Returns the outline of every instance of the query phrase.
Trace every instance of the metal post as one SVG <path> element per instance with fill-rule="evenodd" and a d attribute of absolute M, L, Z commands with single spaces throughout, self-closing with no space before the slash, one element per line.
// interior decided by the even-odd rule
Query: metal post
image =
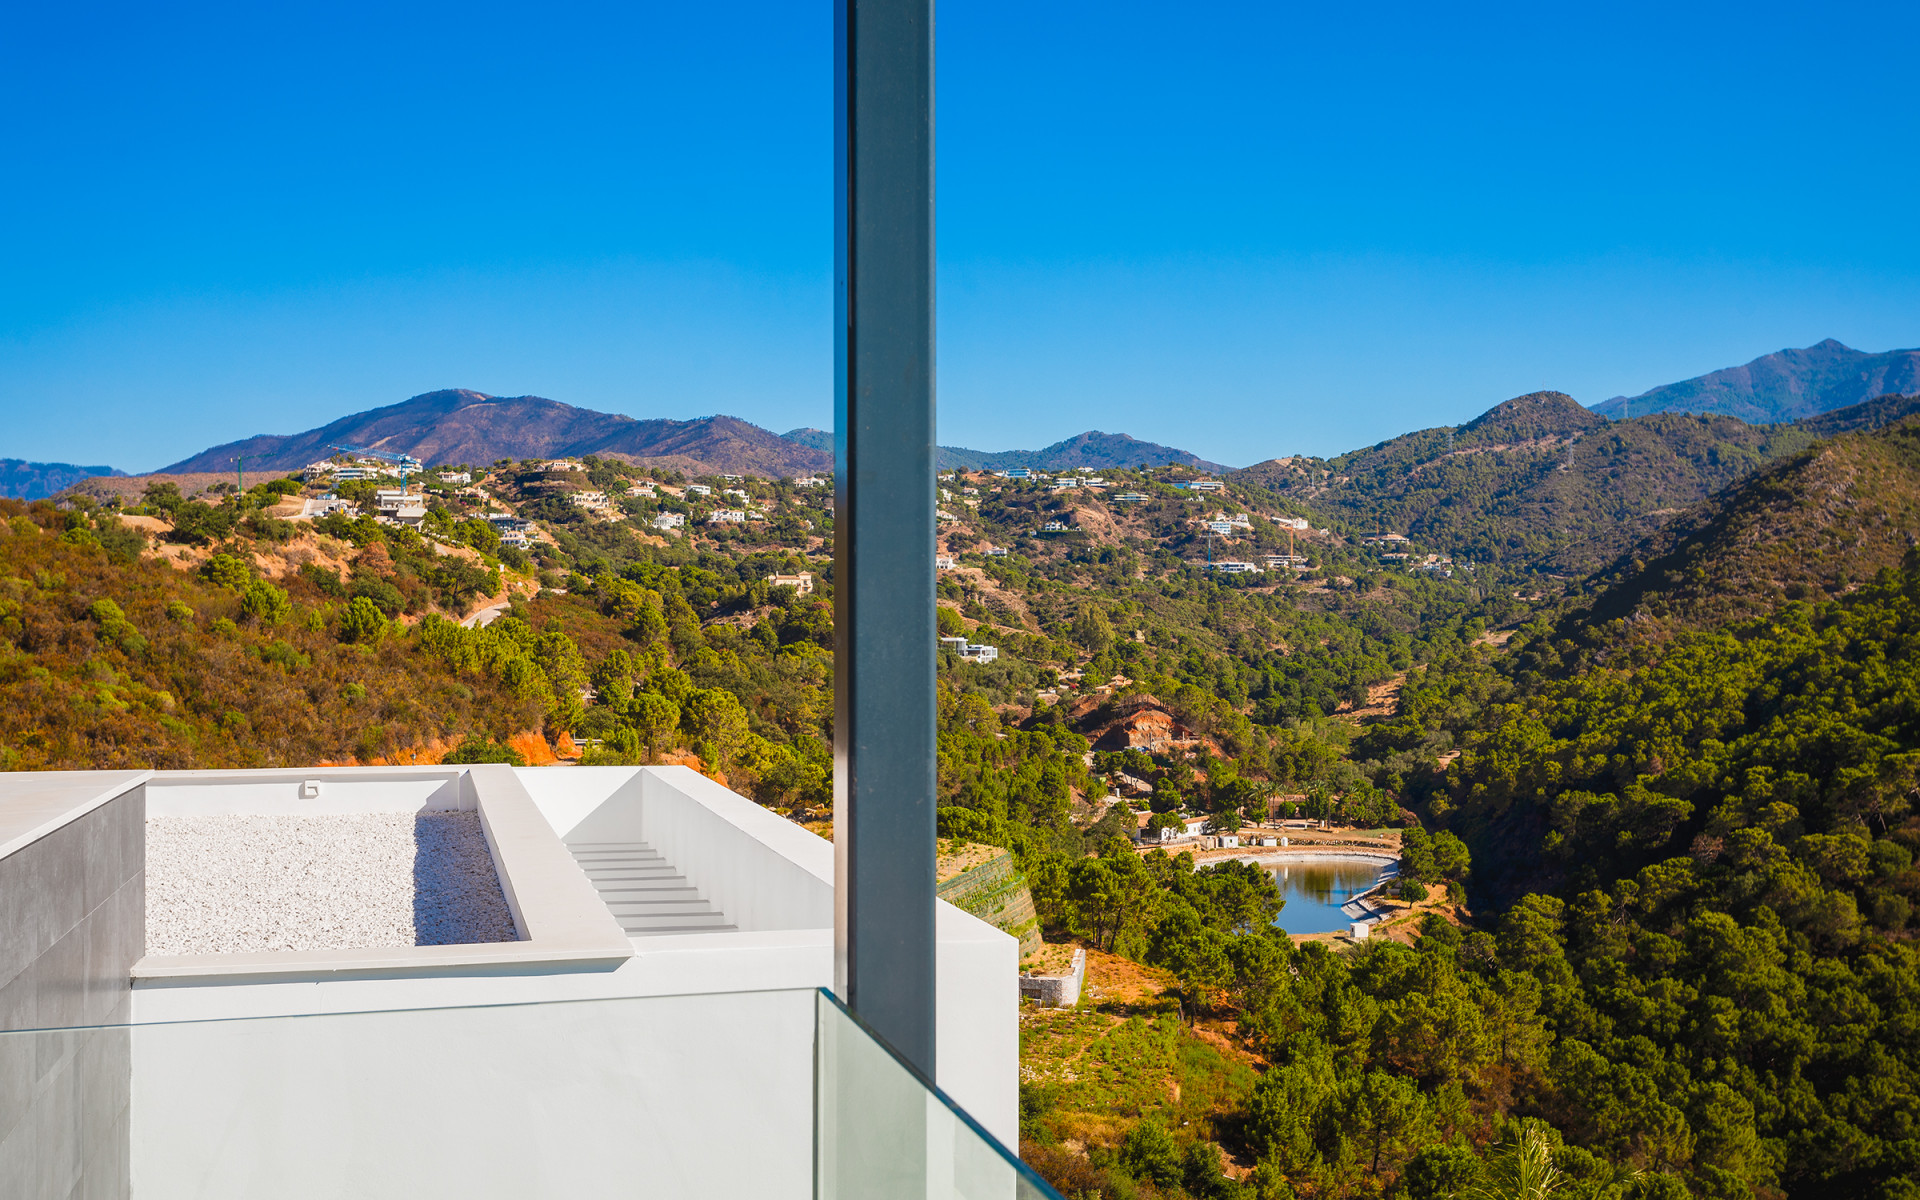
<path fill-rule="evenodd" d="M 935 1066 L 934 882 L 936 757 L 934 551 L 935 540 L 933 0 L 836 0 L 836 424 L 835 675 L 836 989 L 848 1005 L 930 1080 Z"/>

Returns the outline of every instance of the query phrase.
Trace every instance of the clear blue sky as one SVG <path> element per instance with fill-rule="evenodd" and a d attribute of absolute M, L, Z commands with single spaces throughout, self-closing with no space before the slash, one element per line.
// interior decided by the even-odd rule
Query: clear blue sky
<path fill-rule="evenodd" d="M 1920 35 L 1916 5 L 1203 5 L 948 0 L 939 14 L 941 440 L 986 449 L 1038 446 L 1088 428 L 1128 432 L 1237 465 L 1288 452 L 1333 453 L 1417 427 L 1463 421 L 1508 396 L 1551 386 L 1593 403 L 1829 336 L 1872 351 L 1920 343 L 1920 98 L 1904 65 Z M 149 469 L 221 440 L 301 429 L 441 386 L 527 394 L 642 416 L 738 415 L 777 430 L 830 421 L 830 7 L 824 0 L 734 5 L 371 5 L 339 0 L 323 5 L 14 5 L 0 34 L 0 455 Z"/>

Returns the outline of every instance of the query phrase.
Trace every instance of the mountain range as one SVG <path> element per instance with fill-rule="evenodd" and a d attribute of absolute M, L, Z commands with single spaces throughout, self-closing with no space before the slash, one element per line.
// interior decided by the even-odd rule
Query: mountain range
<path fill-rule="evenodd" d="M 1884 394 L 1920 392 L 1920 348 L 1873 353 L 1855 350 L 1831 338 L 1803 349 L 1786 349 L 1754 359 L 1743 366 L 1727 368 L 1681 382 L 1661 386 L 1634 397 L 1615 397 L 1594 406 L 1593 411 L 1609 417 L 1645 416 L 1658 412 L 1717 413 L 1757 424 L 1798 420 L 1860 403 Z"/>
<path fill-rule="evenodd" d="M 1232 468 L 1202 459 L 1187 451 L 1137 439 L 1128 435 L 1089 431 L 1034 451 L 1017 450 L 989 452 L 949 446 L 938 446 L 936 461 L 940 469 L 1002 470 L 1021 467 L 1039 470 L 1069 470 L 1077 468 L 1109 470 L 1142 466 L 1182 465 L 1209 472 L 1224 472 Z M 832 432 L 811 428 L 790 429 L 783 437 L 830 453 L 834 450 Z"/>
<path fill-rule="evenodd" d="M 1560 393 L 1544 392 L 1505 403 L 1453 432 L 1447 463 L 1433 463 L 1449 430 L 1419 431 L 1331 459 L 1285 458 L 1250 467 L 1244 478 L 1327 506 L 1339 515 L 1457 535 L 1465 509 L 1444 499 L 1455 483 L 1495 488 L 1491 501 L 1513 511 L 1574 500 L 1589 520 L 1626 522 L 1696 501 L 1776 455 L 1843 431 L 1885 424 L 1901 393 L 1920 393 L 1920 349 L 1862 353 L 1830 338 L 1811 347 L 1778 351 L 1743 365 L 1584 408 Z M 486 464 L 504 458 L 599 455 L 695 473 L 736 473 L 775 477 L 828 471 L 832 465 L 832 433 L 808 427 L 777 434 L 732 416 L 644 420 L 582 408 L 535 396 L 499 397 L 464 389 L 446 389 L 345 417 L 299 434 L 258 435 L 207 449 L 155 473 L 172 475 L 230 472 L 243 455 L 248 470 L 291 471 L 347 446 L 415 456 L 426 462 Z M 1231 469 L 1183 450 L 1118 434 L 1089 431 L 1040 449 L 991 452 L 939 446 L 941 468 L 1061 470 L 1176 465 L 1222 474 Z M 0 460 L 0 494 L 29 499 L 52 495 L 89 476 L 124 475 L 111 467 Z M 1620 426 L 1658 416 L 1666 419 L 1619 434 L 1635 448 L 1590 440 L 1561 465 L 1548 461 L 1560 438 L 1581 441 L 1613 420 Z M 1479 552 L 1537 554 L 1545 548 L 1536 536 L 1503 550 L 1482 537 Z M 1281 479 L 1307 471 L 1325 472 L 1320 482 Z M 1684 414 L 1705 414 L 1707 425 L 1676 423 Z M 1841 425 L 1824 419 L 1845 410 Z"/>
<path fill-rule="evenodd" d="M 1839 434 L 1881 427 L 1920 412 L 1920 397 L 1885 396 L 1801 422 L 1753 425 L 1732 416 L 1668 412 L 1610 421 L 1562 393 L 1542 391 L 1506 401 L 1465 426 L 1417 431 L 1330 460 L 1296 457 L 1265 462 L 1227 476 L 1346 524 L 1353 533 L 1402 533 L 1427 546 L 1469 558 L 1526 565 L 1558 573 L 1583 573 L 1605 565 L 1636 540 L 1651 535 L 1676 514 L 1751 475 L 1767 464 Z"/>
<path fill-rule="evenodd" d="M 831 469 L 831 455 L 791 441 L 737 418 L 721 415 L 683 421 L 665 419 L 643 420 L 581 408 L 535 396 L 497 397 L 459 388 L 421 394 L 398 404 L 349 415 L 316 429 L 293 435 L 261 435 L 214 447 L 160 470 L 166 474 L 227 470 L 236 456 L 245 455 L 254 470 L 290 471 L 329 456 L 342 446 L 413 456 L 428 464 L 487 464 L 503 458 L 546 458 L 597 454 L 647 465 L 773 476 L 802 474 Z"/>
<path fill-rule="evenodd" d="M 1723 492 L 1691 506 L 1635 545 L 1586 584 L 1595 599 L 1579 620 L 1594 626 L 1621 619 L 1645 633 L 1665 628 L 1698 628 L 1766 613 L 1784 601 L 1818 599 L 1856 587 L 1883 568 L 1899 567 L 1920 540 L 1920 403 L 1883 427 L 1855 430 L 1783 458 Z"/>
<path fill-rule="evenodd" d="M 88 478 L 125 474 L 107 465 L 85 466 L 66 463 L 43 463 L 12 459 L 0 459 L 0 496 L 18 499 L 35 499 L 56 494 Z"/>

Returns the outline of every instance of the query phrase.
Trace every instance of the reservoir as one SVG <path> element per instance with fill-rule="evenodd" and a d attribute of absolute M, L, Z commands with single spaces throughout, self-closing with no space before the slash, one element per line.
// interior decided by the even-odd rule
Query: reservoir
<path fill-rule="evenodd" d="M 1342 911 L 1341 906 L 1395 872 L 1395 865 L 1382 859 L 1328 856 L 1311 860 L 1260 861 L 1284 896 L 1285 904 L 1274 925 L 1291 934 L 1346 931 L 1355 917 Z"/>

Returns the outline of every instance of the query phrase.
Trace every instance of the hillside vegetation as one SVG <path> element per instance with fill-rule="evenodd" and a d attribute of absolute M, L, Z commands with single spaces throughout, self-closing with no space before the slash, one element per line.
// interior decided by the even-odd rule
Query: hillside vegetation
<path fill-rule="evenodd" d="M 1733 418 L 1666 414 L 1608 423 L 1561 393 L 1540 393 L 1510 400 L 1457 430 L 1436 429 L 1410 434 L 1330 460 L 1290 459 L 1261 464 L 1232 476 L 1365 532 L 1397 532 L 1464 558 L 1576 574 L 1598 567 L 1681 508 L 1690 506 L 1749 474 L 1768 460 L 1811 444 L 1814 435 L 1793 426 L 1751 426 Z"/>
<path fill-rule="evenodd" d="M 1788 458 L 1712 501 L 1693 508 L 1587 585 L 1597 595 L 1577 619 L 1586 626 L 1626 620 L 1644 635 L 1647 626 L 1700 626 L 1768 611 L 1782 604 L 1842 592 L 1869 580 L 1880 570 L 1900 563 L 1920 532 L 1920 418 L 1909 418 L 1880 430 L 1845 435 Z"/>
<path fill-rule="evenodd" d="M 1075 942 L 1153 986 L 1025 1025 L 1022 1149 L 1072 1196 L 1236 1200 L 1509 1196 L 1517 1173 L 1548 1171 L 1579 1200 L 1908 1199 L 1920 1169 L 1920 960 L 1915 949 L 1920 782 L 1920 420 L 1813 442 L 1811 431 L 1667 414 L 1610 424 L 1549 393 L 1508 403 L 1453 436 L 1432 430 L 1315 467 L 1297 462 L 1208 482 L 1190 468 L 1112 468 L 1100 484 L 955 473 L 940 481 L 940 630 L 1001 652 L 984 664 L 939 649 L 939 834 L 1010 849 L 1049 940 Z M 467 487 L 427 472 L 419 531 L 340 514 L 298 528 L 273 514 L 296 480 L 192 499 L 156 486 L 135 507 L 6 503 L 0 543 L 0 750 L 8 765 L 282 765 L 327 760 L 499 760 L 567 752 L 591 763 L 686 762 L 816 829 L 831 821 L 833 518 L 827 489 L 784 480 L 706 478 L 594 455 L 571 470 L 497 461 Z M 1279 894 L 1258 867 L 1133 846 L 1127 835 L 1201 815 L 1225 831 L 1281 813 L 1400 838 L 1407 918 L 1368 943 L 1288 937 Z M 1636 528 L 1604 573 L 1561 588 L 1533 567 L 1602 548 Z M 497 506 L 535 522 L 530 550 L 510 550 L 480 515 Z M 1650 539 L 1628 517 L 1691 495 L 1674 526 Z M 455 623 L 484 602 L 506 607 L 485 629 Z M 1443 553 L 1456 537 L 1490 550 L 1474 565 Z M 1361 540 L 1404 516 L 1411 543 Z"/>

